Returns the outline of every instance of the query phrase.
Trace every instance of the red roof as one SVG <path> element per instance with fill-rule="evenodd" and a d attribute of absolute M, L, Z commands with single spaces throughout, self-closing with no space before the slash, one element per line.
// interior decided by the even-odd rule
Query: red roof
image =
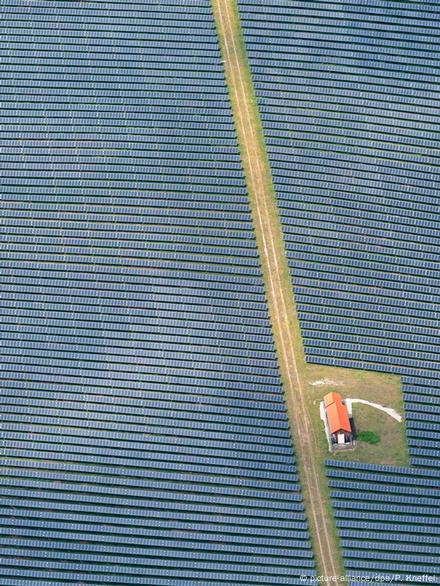
<path fill-rule="evenodd" d="M 351 431 L 347 408 L 342 402 L 341 396 L 337 393 L 331 392 L 324 397 L 324 404 L 331 434 L 336 433 L 343 431 L 350 433 Z"/>

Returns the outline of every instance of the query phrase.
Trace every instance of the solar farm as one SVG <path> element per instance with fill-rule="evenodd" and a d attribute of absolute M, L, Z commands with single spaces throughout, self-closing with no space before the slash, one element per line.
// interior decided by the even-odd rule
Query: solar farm
<path fill-rule="evenodd" d="M 316 497 L 335 527 L 328 537 L 342 584 L 440 584 L 440 500 L 439 157 L 440 7 L 436 2 L 403 0 L 237 0 L 168 0 L 67 2 L 59 0 L 4 0 L 0 6 L 2 268 L 0 275 L 2 319 L 0 515 L 1 519 L 0 586 L 110 585 L 191 586 L 298 585 L 325 582 L 318 526 L 325 524 L 308 489 L 305 457 L 314 432 L 299 446 L 297 396 L 287 397 L 282 352 L 270 303 L 279 285 L 271 283 L 258 226 L 249 173 L 260 165 L 259 154 L 247 166 L 235 100 L 241 100 L 228 73 L 228 43 L 233 37 L 247 55 L 250 83 L 257 99 L 248 109 L 261 126 L 280 223 L 279 253 L 286 256 L 288 290 L 297 312 L 285 318 L 300 332 L 306 362 L 324 377 L 338 369 L 359 372 L 359 390 L 379 372 L 403 406 L 409 466 L 356 461 L 356 450 L 345 459 L 328 454 L 321 470 L 325 486 Z M 237 10 L 238 26 L 223 29 L 215 9 L 226 1 Z M 300 409 L 317 409 L 315 396 Z"/>

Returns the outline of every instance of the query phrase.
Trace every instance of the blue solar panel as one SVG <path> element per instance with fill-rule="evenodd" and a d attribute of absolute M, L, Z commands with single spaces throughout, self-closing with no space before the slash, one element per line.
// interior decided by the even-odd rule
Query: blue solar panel
<path fill-rule="evenodd" d="M 3 28 L 0 69 L 2 112 L 1 154 L 5 261 L 1 285 L 2 335 L 5 340 L 2 375 L 3 494 L 1 584 L 142 584 L 190 586 L 196 584 L 298 584 L 301 575 L 314 576 L 314 563 L 300 494 L 266 306 L 254 234 L 211 8 L 209 0 L 88 3 L 84 8 L 61 2 L 9 0 L 1 6 Z"/>

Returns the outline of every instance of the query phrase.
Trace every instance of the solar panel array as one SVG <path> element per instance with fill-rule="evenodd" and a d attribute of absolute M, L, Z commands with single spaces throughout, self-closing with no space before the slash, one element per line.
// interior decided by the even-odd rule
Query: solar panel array
<path fill-rule="evenodd" d="M 314 576 L 314 565 L 295 469 L 285 409 L 275 359 L 252 226 L 209 0 L 145 0 L 141 2 L 81 2 L 6 0 L 1 5 L 3 35 L 1 41 L 3 271 L 2 276 L 2 348 L 1 586 L 68 584 L 148 584 L 156 586 L 301 584 L 300 576 Z"/>
<path fill-rule="evenodd" d="M 408 440 L 412 465 L 433 471 L 437 490 L 440 477 L 440 380 L 439 263 L 440 257 L 438 192 L 440 185 L 438 146 L 440 138 L 438 88 L 440 77 L 440 5 L 436 2 L 365 0 L 360 1 L 238 0 L 278 201 L 307 357 L 310 362 L 399 373 L 402 377 Z M 402 552 L 401 568 L 412 566 L 410 551 Z M 363 536 L 360 520 L 352 518 L 351 528 Z M 344 498 L 357 498 L 357 488 L 347 491 Z M 367 564 L 382 570 L 375 557 Z M 364 568 L 365 558 L 357 558 L 357 568 Z M 391 540 L 394 529 L 380 535 Z M 402 518 L 402 533 L 411 526 Z M 414 524 L 421 531 L 423 518 Z M 365 541 L 374 552 L 374 544 Z"/>
<path fill-rule="evenodd" d="M 440 515 L 439 482 L 436 471 L 428 468 L 395 468 L 384 466 L 331 461 L 329 465 L 328 474 L 336 520 L 344 555 L 344 564 L 353 586 L 360 586 L 366 582 L 406 584 L 440 584 Z"/>

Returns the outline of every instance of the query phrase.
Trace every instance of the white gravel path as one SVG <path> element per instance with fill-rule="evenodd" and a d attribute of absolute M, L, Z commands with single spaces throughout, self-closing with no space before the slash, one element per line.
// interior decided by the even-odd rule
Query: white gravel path
<path fill-rule="evenodd" d="M 334 381 L 333 380 L 324 378 L 324 379 L 317 380 L 309 383 L 311 384 L 309 385 L 315 386 L 319 386 L 323 385 L 328 386 L 343 386 L 343 383 Z"/>
<path fill-rule="evenodd" d="M 370 406 L 380 410 L 386 413 L 395 419 L 399 422 L 401 422 L 402 418 L 400 414 L 394 409 L 385 407 L 379 404 L 373 403 L 365 400 L 359 399 L 348 398 L 345 400 L 349 414 L 351 414 L 352 410 L 351 404 L 355 403 L 359 403 L 366 404 Z"/>

